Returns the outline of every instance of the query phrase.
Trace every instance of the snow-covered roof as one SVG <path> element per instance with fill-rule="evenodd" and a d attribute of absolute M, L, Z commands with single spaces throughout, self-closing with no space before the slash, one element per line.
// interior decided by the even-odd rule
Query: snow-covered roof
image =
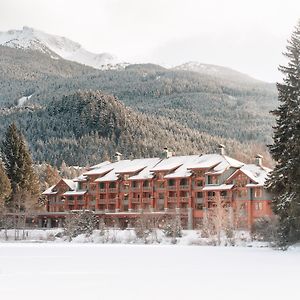
<path fill-rule="evenodd" d="M 87 176 L 81 175 L 79 176 L 78 177 L 73 179 L 74 182 L 82 182 L 87 181 Z"/>
<path fill-rule="evenodd" d="M 96 179 L 95 182 L 99 182 L 114 181 L 118 180 L 118 173 L 127 168 L 128 168 L 129 164 L 130 166 L 132 162 L 131 160 L 121 160 L 110 164 L 109 166 L 110 168 L 109 172 L 103 176 Z M 103 168 L 105 168 L 104 166 Z"/>
<path fill-rule="evenodd" d="M 91 170 L 84 173 L 83 175 L 87 176 L 100 175 L 104 174 L 112 170 L 114 167 L 113 168 L 114 163 L 111 163 L 107 164 L 102 165 L 104 166 L 99 166 L 100 164 L 98 165 L 99 167 L 92 169 Z"/>
<path fill-rule="evenodd" d="M 104 162 L 94 165 L 88 168 L 90 169 L 88 170 L 97 169 L 107 165 L 111 163 L 110 161 L 104 161 Z"/>
<path fill-rule="evenodd" d="M 130 177 L 129 180 L 138 180 L 149 179 L 153 178 L 154 174 L 154 173 L 150 171 L 162 160 L 158 158 L 153 158 L 145 168 L 136 175 Z"/>
<path fill-rule="evenodd" d="M 232 184 L 228 185 L 226 184 L 223 184 L 219 185 L 210 185 L 203 187 L 202 191 L 208 191 L 223 190 L 228 190 L 232 189 L 234 185 Z"/>
<path fill-rule="evenodd" d="M 271 170 L 271 169 L 253 164 L 246 164 L 248 165 L 244 165 L 240 170 L 242 172 L 252 180 L 258 186 L 263 186 L 268 177 L 268 175 Z"/>
<path fill-rule="evenodd" d="M 145 158 L 143 159 L 135 159 L 131 161 L 127 164 L 129 165 L 123 167 L 116 172 L 117 173 L 124 173 L 126 174 L 131 173 L 135 173 L 140 171 L 144 169 L 149 166 L 153 166 L 153 167 L 161 160 L 157 158 Z"/>
<path fill-rule="evenodd" d="M 43 192 L 42 195 L 52 195 L 57 194 L 57 191 L 52 191 L 52 189 L 57 185 L 54 185 L 50 187 Z"/>
<path fill-rule="evenodd" d="M 207 172 L 210 174 L 220 174 L 222 173 L 230 167 L 237 168 L 239 168 L 245 164 L 241 162 L 231 158 L 225 155 L 217 154 L 206 154 L 201 156 L 200 156 L 199 160 L 189 168 L 192 169 L 211 169 Z"/>
<path fill-rule="evenodd" d="M 75 190 L 77 186 L 77 183 L 72 180 L 68 179 L 62 179 L 69 187 L 70 189 Z"/>
<path fill-rule="evenodd" d="M 161 160 L 153 169 L 152 167 L 152 171 L 171 171 L 183 165 L 191 156 L 173 156 L 166 159 Z M 198 155 L 197 157 L 199 157 Z"/>
<path fill-rule="evenodd" d="M 164 178 L 177 178 L 188 177 L 192 175 L 192 172 L 190 168 L 192 166 L 199 161 L 199 155 L 192 155 L 190 156 L 185 156 L 182 162 L 181 166 L 180 166 L 173 172 L 169 174 L 164 176 Z"/>

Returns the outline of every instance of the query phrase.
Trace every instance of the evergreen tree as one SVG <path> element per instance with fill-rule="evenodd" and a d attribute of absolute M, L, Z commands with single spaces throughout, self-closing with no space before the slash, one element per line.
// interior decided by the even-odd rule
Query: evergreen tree
<path fill-rule="evenodd" d="M 29 199 L 34 202 L 38 198 L 39 194 L 39 184 L 38 179 L 34 171 L 31 157 L 26 145 L 23 137 L 21 133 L 13 122 L 8 128 L 6 132 L 5 137 L 1 145 L 2 158 L 6 169 L 7 175 L 10 181 L 12 189 L 12 193 L 11 202 L 15 198 L 20 198 L 20 195 L 26 195 L 25 199 Z M 20 199 L 19 201 L 18 207 L 24 209 L 27 203 L 20 203 Z M 22 200 L 23 202 L 26 200 Z"/>
<path fill-rule="evenodd" d="M 273 194 L 273 210 L 279 216 L 280 226 L 280 235 L 283 243 L 290 243 L 300 240 L 300 21 L 288 42 L 287 51 L 284 55 L 289 59 L 288 66 L 280 66 L 280 71 L 285 75 L 283 83 L 277 83 L 278 93 L 278 98 L 281 103 L 277 109 L 272 112 L 276 117 L 276 125 L 274 128 L 274 143 L 270 147 L 270 151 L 276 163 L 274 170 L 271 174 L 268 184 L 269 189 Z"/>
<path fill-rule="evenodd" d="M 7 175 L 6 176 L 6 171 L 3 164 L 1 160 L 0 161 L 0 210 L 2 209 L 5 204 L 6 200 L 8 200 L 8 199 L 11 194 L 11 187 L 9 179 Z"/>

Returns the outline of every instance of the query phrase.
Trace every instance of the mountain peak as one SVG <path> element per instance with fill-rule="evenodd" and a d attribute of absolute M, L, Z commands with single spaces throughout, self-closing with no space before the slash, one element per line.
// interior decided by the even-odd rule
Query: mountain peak
<path fill-rule="evenodd" d="M 109 53 L 105 53 L 95 54 L 84 49 L 80 44 L 65 37 L 53 35 L 37 30 L 28 26 L 23 26 L 22 30 L 10 30 L 6 32 L 0 32 L 0 45 L 27 50 L 33 50 L 41 52 L 48 55 L 54 59 L 62 58 L 68 60 L 73 61 L 99 69 L 117 69 L 126 65 L 113 55 Z"/>

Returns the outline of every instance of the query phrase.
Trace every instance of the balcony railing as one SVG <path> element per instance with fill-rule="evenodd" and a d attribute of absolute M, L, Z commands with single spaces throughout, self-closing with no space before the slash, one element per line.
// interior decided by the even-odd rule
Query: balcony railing
<path fill-rule="evenodd" d="M 134 186 L 136 187 L 131 187 L 132 192 L 133 191 L 137 191 L 140 190 L 140 187 L 138 186 Z"/>
<path fill-rule="evenodd" d="M 106 203 L 106 199 L 99 199 L 99 204 L 105 204 Z"/>
<path fill-rule="evenodd" d="M 177 202 L 177 197 L 168 197 L 168 202 Z"/>
<path fill-rule="evenodd" d="M 184 202 L 185 203 L 189 202 L 190 197 L 181 197 L 180 200 L 180 202 Z"/>
<path fill-rule="evenodd" d="M 142 198 L 142 202 L 145 203 L 150 203 L 151 202 L 151 198 Z"/>
<path fill-rule="evenodd" d="M 109 204 L 115 204 L 117 202 L 117 198 L 109 198 L 108 201 Z"/>
<path fill-rule="evenodd" d="M 108 192 L 113 193 L 117 192 L 117 188 L 110 188 L 109 187 Z"/>
<path fill-rule="evenodd" d="M 157 186 L 156 185 L 155 190 L 160 191 L 165 191 L 165 186 Z"/>
<path fill-rule="evenodd" d="M 133 203 L 140 203 L 140 198 L 132 198 L 131 201 Z"/>
<path fill-rule="evenodd" d="M 181 190 L 185 190 L 189 189 L 189 185 L 179 185 L 179 189 Z"/>
<path fill-rule="evenodd" d="M 101 193 L 106 193 L 106 189 L 104 188 L 100 188 L 99 191 Z"/>
<path fill-rule="evenodd" d="M 143 186 L 143 190 L 146 191 L 150 191 L 151 190 L 151 186 Z"/>
<path fill-rule="evenodd" d="M 195 190 L 202 190 L 203 188 L 203 186 L 194 185 L 193 188 Z"/>
<path fill-rule="evenodd" d="M 176 190 L 176 185 L 171 185 L 173 186 L 170 185 L 166 187 L 168 188 L 166 189 L 171 190 Z"/>

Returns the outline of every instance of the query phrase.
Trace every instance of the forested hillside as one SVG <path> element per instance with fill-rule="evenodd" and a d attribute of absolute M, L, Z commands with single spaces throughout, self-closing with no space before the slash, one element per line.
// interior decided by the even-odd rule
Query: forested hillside
<path fill-rule="evenodd" d="M 216 150 L 218 143 L 224 143 L 227 147 L 227 151 L 232 155 L 245 160 L 251 159 L 258 148 L 253 145 L 243 145 L 233 140 L 215 137 L 188 128 L 162 117 L 157 118 L 136 112 L 127 108 L 119 101 L 112 96 L 97 91 L 93 92 L 79 92 L 50 102 L 43 108 L 32 110 L 25 110 L 1 116 L 1 133 L 9 121 L 15 121 L 22 130 L 28 141 L 35 161 L 48 161 L 59 166 L 64 159 L 69 165 L 79 164 L 84 165 L 95 163 L 102 159 L 110 159 L 116 151 L 122 152 L 125 158 L 159 156 L 164 146 L 168 146 L 178 154 L 204 153 Z"/>
<path fill-rule="evenodd" d="M 13 121 L 20 125 L 28 140 L 36 161 L 46 160 L 58 164 L 65 157 L 69 164 L 91 163 L 103 156 L 109 155 L 117 149 L 127 155 L 148 156 L 159 153 L 162 147 L 169 146 L 179 153 L 192 153 L 211 150 L 219 142 L 228 140 L 229 148 L 232 154 L 234 143 L 239 152 L 246 153 L 256 148 L 265 149 L 265 144 L 270 143 L 273 119 L 268 112 L 276 106 L 276 97 L 275 86 L 252 79 L 242 81 L 223 73 L 211 75 L 185 70 L 173 70 L 150 64 L 142 65 L 130 65 L 122 70 L 111 70 L 103 71 L 60 59 L 53 59 L 46 55 L 36 52 L 0 47 L 0 107 L 1 127 L 0 138 L 4 128 Z M 116 107 L 105 113 L 114 114 L 116 123 L 113 131 L 106 127 L 104 131 L 96 127 L 98 114 L 93 115 L 95 107 L 89 105 L 84 113 L 74 107 L 77 98 L 86 99 L 86 93 L 73 95 L 77 90 L 88 91 L 102 90 L 104 93 L 113 95 L 133 110 L 128 110 L 118 102 L 122 109 L 122 113 L 113 112 Z M 23 107 L 16 107 L 19 98 L 32 95 Z M 241 143 L 251 144 L 251 150 L 247 149 Z M 80 100 L 83 108 L 86 104 L 85 100 Z M 128 119 L 127 127 L 121 122 Z M 104 126 L 105 119 L 99 126 Z M 140 119 L 137 124 L 134 118 Z M 68 126 L 76 120 L 75 124 Z"/>

